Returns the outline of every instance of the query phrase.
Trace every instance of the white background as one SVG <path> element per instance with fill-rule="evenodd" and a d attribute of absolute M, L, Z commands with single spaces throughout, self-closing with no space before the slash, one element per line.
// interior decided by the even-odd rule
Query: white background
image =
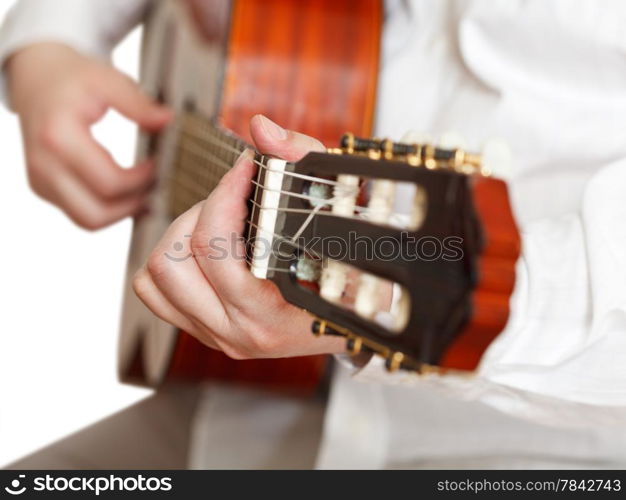
<path fill-rule="evenodd" d="M 146 396 L 148 391 L 119 384 L 116 379 L 116 348 L 124 273 L 131 223 L 127 220 L 99 232 L 91 233 L 78 229 L 58 210 L 34 196 L 30 191 L 26 180 L 20 135 L 16 118 L 3 107 L 0 112 L 0 302 L 0 467 Z M 109 114 L 95 129 L 97 136 L 123 165 L 132 163 L 135 135 L 134 128 L 118 116 Z M 135 76 L 138 62 L 139 33 L 136 29 L 118 48 L 113 56 L 116 66 Z M 0 17 L 4 16 L 12 2 L 0 0 Z"/>

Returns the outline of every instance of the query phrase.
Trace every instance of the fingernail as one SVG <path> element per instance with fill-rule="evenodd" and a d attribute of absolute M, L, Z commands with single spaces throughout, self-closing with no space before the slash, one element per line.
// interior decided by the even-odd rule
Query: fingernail
<path fill-rule="evenodd" d="M 283 140 L 287 139 L 287 131 L 275 123 L 265 116 L 261 115 L 261 122 L 264 129 L 272 138 L 279 140 Z"/>
<path fill-rule="evenodd" d="M 250 160 L 253 156 L 253 151 L 249 148 L 245 148 L 239 155 L 236 160 L 234 164 L 235 165 L 239 164 L 244 158 L 249 158 Z"/>
<path fill-rule="evenodd" d="M 247 160 L 252 161 L 254 157 L 254 153 L 251 149 L 247 148 L 240 153 L 240 154 L 233 164 L 233 168 L 234 168 L 238 166 L 245 160 Z"/>

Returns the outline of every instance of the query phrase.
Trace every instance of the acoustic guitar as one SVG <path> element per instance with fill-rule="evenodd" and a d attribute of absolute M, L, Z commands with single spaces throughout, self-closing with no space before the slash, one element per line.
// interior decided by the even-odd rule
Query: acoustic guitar
<path fill-rule="evenodd" d="M 474 370 L 485 350 L 506 324 L 520 244 L 504 181 L 494 178 L 482 158 L 463 149 L 432 144 L 370 139 L 375 109 L 382 8 L 379 0 L 165 0 L 153 4 L 144 32 L 141 78 L 144 89 L 175 110 L 177 119 L 159 136 L 140 136 L 137 156 L 155 156 L 159 171 L 159 183 L 151 199 L 149 214 L 135 220 L 130 255 L 119 351 L 119 374 L 124 381 L 156 386 L 169 379 L 220 380 L 304 393 L 315 391 L 328 364 L 325 356 L 279 359 L 234 361 L 153 316 L 132 293 L 131 279 L 173 219 L 207 196 L 243 150 L 250 147 L 249 119 L 260 112 L 283 126 L 337 145 L 324 153 L 310 153 L 295 164 L 256 154 L 257 173 L 249 206 L 246 237 L 249 269 L 257 278 L 273 280 L 287 301 L 311 313 L 313 334 L 345 335 L 351 353 L 372 352 L 384 356 L 388 370 Z M 167 258 L 185 259 L 176 243 Z"/>

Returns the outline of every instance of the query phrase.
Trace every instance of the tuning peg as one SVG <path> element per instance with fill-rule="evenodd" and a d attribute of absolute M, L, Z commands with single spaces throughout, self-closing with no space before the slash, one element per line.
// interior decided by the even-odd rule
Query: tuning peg
<path fill-rule="evenodd" d="M 320 337 L 325 335 L 327 326 L 325 321 L 317 319 L 316 319 L 312 322 L 311 327 L 311 331 L 315 336 Z"/>
<path fill-rule="evenodd" d="M 330 326 L 327 321 L 319 318 L 315 318 L 311 325 L 311 331 L 315 336 L 320 337 L 325 335 L 338 336 L 344 336 L 343 334 Z"/>
<path fill-rule="evenodd" d="M 445 149 L 467 149 L 467 142 L 464 136 L 459 133 L 455 131 L 449 131 L 443 133 L 440 137 L 438 143 L 438 147 Z"/>
<path fill-rule="evenodd" d="M 482 152 L 482 169 L 483 173 L 488 175 L 493 174 L 500 178 L 507 179 L 512 175 L 512 167 L 511 152 L 509 146 L 504 140 L 498 139 L 490 139 L 484 144 Z"/>
<path fill-rule="evenodd" d="M 401 367 L 405 357 L 402 352 L 396 351 L 398 352 L 392 352 L 386 357 L 385 362 L 385 366 L 388 371 L 392 372 L 396 371 Z"/>
<path fill-rule="evenodd" d="M 348 352 L 352 355 L 358 355 L 361 351 L 363 346 L 363 342 L 361 338 L 354 336 L 350 336 L 347 340 L 347 344 L 346 344 Z"/>

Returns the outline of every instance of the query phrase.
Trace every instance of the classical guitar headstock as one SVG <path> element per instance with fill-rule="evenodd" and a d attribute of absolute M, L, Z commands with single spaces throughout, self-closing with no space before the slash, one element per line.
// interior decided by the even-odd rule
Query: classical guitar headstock
<path fill-rule="evenodd" d="M 506 185 L 491 175 L 492 165 L 464 149 L 421 143 L 396 143 L 389 140 L 362 139 L 346 133 L 338 147 L 325 153 L 311 153 L 294 164 L 272 159 L 260 175 L 259 184 L 266 188 L 253 202 L 252 225 L 257 228 L 252 271 L 275 282 L 287 300 L 318 317 L 313 324 L 314 333 L 346 336 L 351 353 L 370 350 L 384 356 L 389 370 L 404 368 L 422 371 L 434 368 L 471 370 L 476 367 L 485 349 L 504 327 L 508 317 L 508 304 L 515 280 L 514 266 L 519 255 L 520 241 L 508 200 Z"/>

